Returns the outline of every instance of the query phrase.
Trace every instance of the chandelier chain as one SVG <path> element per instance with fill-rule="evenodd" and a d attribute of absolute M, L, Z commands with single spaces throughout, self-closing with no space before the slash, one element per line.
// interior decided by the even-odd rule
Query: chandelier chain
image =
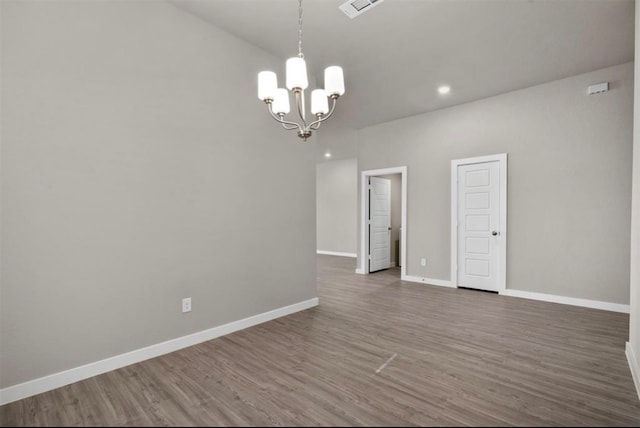
<path fill-rule="evenodd" d="M 299 13 L 298 26 L 299 27 L 298 34 L 299 38 L 298 43 L 298 57 L 303 58 L 304 58 L 304 56 L 302 52 L 302 31 L 303 33 L 302 20 L 303 11 L 302 4 L 302 0 L 299 0 L 299 4 L 298 13 Z"/>

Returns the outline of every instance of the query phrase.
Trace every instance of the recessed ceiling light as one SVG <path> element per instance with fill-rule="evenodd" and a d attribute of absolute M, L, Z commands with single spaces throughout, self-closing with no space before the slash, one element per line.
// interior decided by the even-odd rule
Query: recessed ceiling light
<path fill-rule="evenodd" d="M 331 157 L 331 153 L 329 152 L 327 152 L 324 154 L 325 158 L 329 158 Z"/>
<path fill-rule="evenodd" d="M 451 89 L 450 86 L 444 85 L 439 87 L 438 88 L 438 92 L 442 95 L 444 95 L 449 93 Z"/>

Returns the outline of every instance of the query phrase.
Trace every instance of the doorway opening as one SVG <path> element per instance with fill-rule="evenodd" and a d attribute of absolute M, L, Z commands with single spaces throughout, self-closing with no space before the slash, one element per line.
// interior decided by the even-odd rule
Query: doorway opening
<path fill-rule="evenodd" d="M 362 171 L 361 180 L 361 209 L 359 257 L 357 273 L 366 274 L 389 269 L 399 271 L 402 279 L 406 273 L 406 254 L 407 218 L 406 209 L 407 167 L 403 166 L 374 170 Z"/>

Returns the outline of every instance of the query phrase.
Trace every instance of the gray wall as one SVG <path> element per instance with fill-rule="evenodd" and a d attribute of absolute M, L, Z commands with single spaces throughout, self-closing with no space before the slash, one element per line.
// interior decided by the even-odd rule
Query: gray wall
<path fill-rule="evenodd" d="M 328 122 L 323 123 L 320 129 L 313 134 L 311 141 L 316 149 L 316 156 L 318 164 L 326 162 L 325 153 L 330 152 L 334 161 L 340 159 L 357 158 L 357 130 L 352 127 L 345 119 L 343 112 L 347 111 L 345 103 L 349 102 L 349 93 L 339 99 L 336 108 L 335 113 Z M 315 87 L 323 87 L 324 83 L 319 81 Z"/>
<path fill-rule="evenodd" d="M 316 176 L 317 236 L 317 250 L 355 254 L 357 250 L 357 199 L 358 195 L 357 184 L 357 162 L 355 158 L 332 161 L 326 161 L 317 164 Z"/>
<path fill-rule="evenodd" d="M 96 2 L 2 2 L 1 162 L 2 198 L 1 346 L 0 387 L 5 387 L 315 297 L 315 153 L 312 145 L 299 144 L 297 138 L 275 125 L 256 95 L 256 75 L 259 70 L 280 67 L 283 62 L 162 1 Z M 194 311 L 181 314 L 181 298 L 191 296 Z"/>
<path fill-rule="evenodd" d="M 390 186 L 391 190 L 391 210 L 390 220 L 392 229 L 391 234 L 391 262 L 398 266 L 400 265 L 399 250 L 400 245 L 399 241 L 400 237 L 401 219 L 401 207 L 402 185 L 401 174 L 392 174 L 388 175 L 380 176 L 380 178 L 385 178 L 391 180 Z"/>
<path fill-rule="evenodd" d="M 640 85 L 635 85 L 635 94 L 633 149 L 633 193 L 632 214 L 630 287 L 630 334 L 629 343 L 632 351 L 636 358 L 635 374 L 640 376 L 640 368 L 637 364 L 640 356 Z M 635 44 L 635 57 L 640 59 L 640 2 L 636 1 L 635 14 L 636 21 Z M 635 62 L 635 76 L 636 82 L 640 82 L 640 62 Z M 636 379 L 636 386 L 640 383 L 640 379 Z"/>
<path fill-rule="evenodd" d="M 408 169 L 408 230 L 407 275 L 450 280 L 450 160 L 507 152 L 508 156 L 508 229 L 507 288 L 623 304 L 629 303 L 629 238 L 630 234 L 633 98 L 633 62 L 430 113 L 365 128 L 359 134 L 358 168 L 363 170 L 406 165 Z M 586 96 L 587 85 L 609 80 L 611 89 L 608 93 Z M 427 267 L 421 267 L 419 261 L 423 256 L 429 260 Z"/>

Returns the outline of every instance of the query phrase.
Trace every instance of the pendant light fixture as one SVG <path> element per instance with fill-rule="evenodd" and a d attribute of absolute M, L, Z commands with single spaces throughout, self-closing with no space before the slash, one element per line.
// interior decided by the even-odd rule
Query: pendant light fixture
<path fill-rule="evenodd" d="M 286 89 L 278 88 L 276 72 L 268 71 L 263 71 L 258 74 L 258 98 L 266 103 L 271 116 L 287 130 L 296 130 L 299 137 L 306 141 L 312 135 L 312 131 L 318 129 L 321 123 L 328 119 L 334 112 L 337 99 L 344 94 L 344 81 L 342 68 L 338 66 L 331 66 L 326 68 L 324 74 L 325 89 L 316 89 L 311 92 L 311 113 L 316 117 L 308 123 L 306 118 L 304 90 L 308 88 L 308 82 L 306 65 L 302 51 L 302 0 L 299 0 L 298 39 L 298 55 L 287 60 L 286 65 Z M 301 121 L 300 123 L 287 120 L 285 117 L 290 111 L 289 94 L 288 90 L 293 92 L 299 117 Z M 329 109 L 329 98 L 333 102 Z"/>

